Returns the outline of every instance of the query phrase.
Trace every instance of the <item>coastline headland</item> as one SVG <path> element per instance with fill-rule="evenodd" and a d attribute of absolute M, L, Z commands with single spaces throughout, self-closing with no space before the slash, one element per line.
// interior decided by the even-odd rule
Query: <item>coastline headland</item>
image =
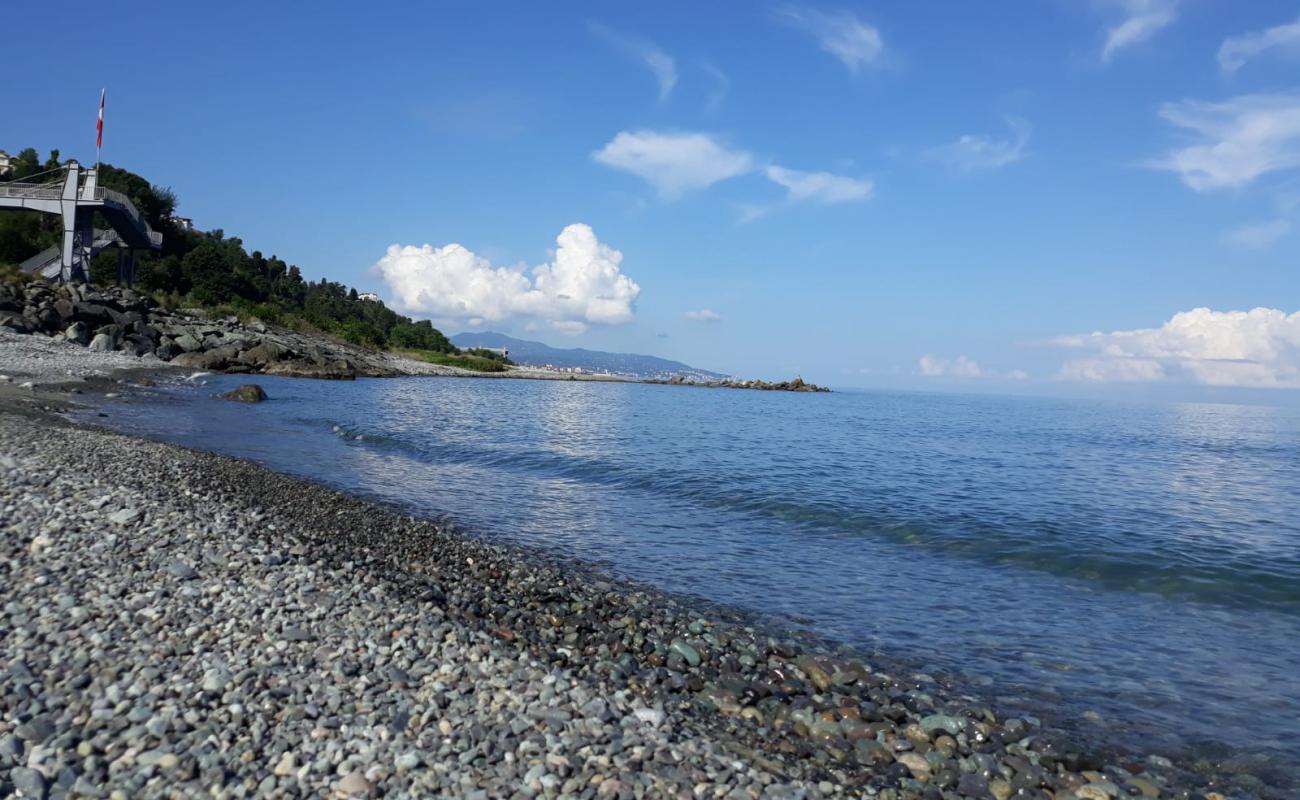
<path fill-rule="evenodd" d="M 99 391 L 130 392 L 132 357 L 0 331 L 0 469 L 5 515 L 2 623 L 8 631 L 0 707 L 0 789 L 36 796 L 64 793 L 259 795 L 546 797 L 808 797 L 951 798 L 1286 797 L 1284 790 L 1240 792 L 1231 778 L 1174 757 L 1120 751 L 1057 728 L 1050 715 L 1007 717 L 967 688 L 818 642 L 737 613 L 612 579 L 580 564 L 558 564 L 546 552 L 476 541 L 443 522 L 421 519 L 238 460 L 108 432 L 52 413 Z"/>
<path fill-rule="evenodd" d="M 474 377 L 639 382 L 710 387 L 797 391 L 830 391 L 796 379 L 788 382 L 649 380 L 613 375 L 568 372 L 510 365 L 488 372 L 422 360 L 417 353 L 406 354 L 366 347 L 317 332 L 304 332 L 237 316 L 215 314 L 203 308 L 166 308 L 149 296 L 119 287 L 94 287 L 84 284 L 56 284 L 37 279 L 22 283 L 0 279 L 0 327 L 19 333 L 40 335 L 77 344 L 98 352 L 119 351 L 145 359 L 147 363 L 163 362 L 192 370 L 348 380 L 360 377 L 392 377 L 408 375 L 447 375 Z"/>

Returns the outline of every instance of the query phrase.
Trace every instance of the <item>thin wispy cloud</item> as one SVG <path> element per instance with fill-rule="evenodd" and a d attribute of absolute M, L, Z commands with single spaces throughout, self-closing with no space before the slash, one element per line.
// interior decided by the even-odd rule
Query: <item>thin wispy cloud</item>
<path fill-rule="evenodd" d="M 719 322 L 723 319 L 721 315 L 709 308 L 698 309 L 685 312 L 684 316 L 687 320 L 703 322 Z"/>
<path fill-rule="evenodd" d="M 931 148 L 924 152 L 926 156 L 958 172 L 969 172 L 1001 168 L 1024 158 L 1032 129 L 1024 119 L 1007 115 L 1005 120 L 1011 134 L 1009 138 L 999 138 L 984 134 L 964 134 L 951 143 Z"/>
<path fill-rule="evenodd" d="M 825 204 L 834 204 L 850 202 L 866 199 L 871 195 L 874 187 L 872 181 L 865 179 L 853 178 L 825 172 L 807 172 L 772 165 L 765 168 L 765 174 L 770 180 L 786 189 L 790 200 L 795 201 L 809 201 Z"/>
<path fill-rule="evenodd" d="M 1246 311 L 1216 311 L 1204 307 L 1177 313 L 1159 327 L 1059 337 L 1051 342 L 1057 346 L 1093 351 L 1091 355 L 1065 363 L 1059 375 L 1067 379 L 1097 382 L 1121 382 L 1179 380 L 1218 386 L 1300 388 L 1300 314 L 1262 307 Z"/>
<path fill-rule="evenodd" d="M 845 10 L 823 11 L 803 6 L 787 5 L 776 9 L 777 18 L 786 24 L 803 31 L 815 38 L 822 50 L 839 59 L 855 76 L 864 67 L 878 65 L 881 61 L 885 50 L 883 39 L 877 28 L 863 21 L 853 13 Z"/>
<path fill-rule="evenodd" d="M 661 132 L 643 130 L 621 132 L 592 156 L 598 163 L 636 175 L 649 183 L 663 199 L 672 200 L 687 192 L 706 188 L 716 183 L 751 171 L 755 165 L 752 156 L 743 150 L 732 149 L 713 135 L 695 132 Z"/>
<path fill-rule="evenodd" d="M 714 82 L 714 87 L 707 95 L 705 109 L 708 113 L 717 113 L 721 108 L 730 90 L 731 80 L 725 73 L 711 63 L 706 62 L 700 65 Z"/>
<path fill-rule="evenodd" d="M 1286 219 L 1274 219 L 1248 223 L 1227 231 L 1224 235 L 1224 241 L 1235 245 L 1252 249 L 1264 249 L 1289 235 L 1292 229 L 1292 223 Z"/>
<path fill-rule="evenodd" d="M 928 377 L 946 377 L 977 378 L 983 376 L 983 371 L 978 363 L 964 355 L 960 355 L 953 359 L 941 358 L 928 354 L 921 357 L 918 362 L 918 370 L 921 375 Z"/>
<path fill-rule="evenodd" d="M 1162 105 L 1158 114 L 1165 120 L 1193 136 L 1193 143 L 1174 149 L 1150 165 L 1177 173 L 1185 184 L 1198 191 L 1242 187 L 1267 174 L 1300 168 L 1300 93 L 1243 95 L 1218 103 L 1189 100 Z"/>
<path fill-rule="evenodd" d="M 1295 22 L 1280 25 L 1263 30 L 1230 37 L 1223 41 L 1217 55 L 1219 66 L 1225 72 L 1232 73 L 1244 66 L 1249 60 L 1271 51 L 1293 56 L 1300 55 L 1300 19 Z"/>
<path fill-rule="evenodd" d="M 648 41 L 619 33 L 600 23 L 589 20 L 588 27 L 592 33 L 609 43 L 629 58 L 641 62 L 653 75 L 658 85 L 660 102 L 666 102 L 670 97 L 678 81 L 678 76 L 675 60 L 660 48 Z"/>
<path fill-rule="evenodd" d="M 1177 21 L 1178 0 L 1107 0 L 1101 5 L 1120 11 L 1122 16 L 1118 22 L 1107 29 L 1105 41 L 1100 56 L 1101 63 L 1108 63 L 1119 50 L 1147 41 L 1160 31 Z"/>

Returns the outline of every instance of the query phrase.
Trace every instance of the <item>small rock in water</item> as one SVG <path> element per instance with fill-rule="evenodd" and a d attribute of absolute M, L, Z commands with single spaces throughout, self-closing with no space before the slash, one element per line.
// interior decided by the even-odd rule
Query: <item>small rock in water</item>
<path fill-rule="evenodd" d="M 923 718 L 920 723 L 923 730 L 931 734 L 940 730 L 954 736 L 962 732 L 964 726 L 960 718 L 942 714 L 934 714 Z"/>
<path fill-rule="evenodd" d="M 696 649 L 686 642 L 680 639 L 674 639 L 670 646 L 670 651 L 674 652 L 681 656 L 690 666 L 694 667 L 699 665 L 701 661 L 701 657 Z"/>
<path fill-rule="evenodd" d="M 223 399 L 249 403 L 257 403 L 265 401 L 268 397 L 260 385 L 254 384 L 247 384 L 218 396 Z"/>

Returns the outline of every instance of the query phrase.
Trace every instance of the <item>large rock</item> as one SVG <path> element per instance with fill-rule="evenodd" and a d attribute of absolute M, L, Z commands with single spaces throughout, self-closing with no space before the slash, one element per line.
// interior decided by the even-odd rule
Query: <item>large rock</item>
<path fill-rule="evenodd" d="M 85 346 L 89 340 L 89 330 L 83 322 L 77 321 L 68 326 L 64 333 L 66 340 Z"/>
<path fill-rule="evenodd" d="M 111 322 L 111 317 L 107 308 L 101 304 L 86 302 L 74 302 L 74 318 L 95 327 L 101 324 Z"/>
<path fill-rule="evenodd" d="M 175 338 L 175 343 L 180 350 L 186 353 L 190 353 L 203 350 L 203 342 L 188 332 L 180 335 Z"/>
<path fill-rule="evenodd" d="M 34 324 L 21 315 L 11 312 L 0 312 L 0 327 L 7 327 L 19 333 L 30 333 L 34 328 Z"/>
<path fill-rule="evenodd" d="M 292 356 L 292 351 L 276 342 L 265 340 L 259 344 L 239 354 L 240 361 L 251 366 L 263 367 L 268 364 L 279 361 Z"/>
<path fill-rule="evenodd" d="M 123 342 L 123 349 L 137 356 L 142 356 L 153 351 L 154 347 L 154 342 L 148 337 L 133 333 L 124 337 Z"/>
<path fill-rule="evenodd" d="M 112 336 L 104 333 L 97 333 L 88 346 L 91 351 L 102 352 L 110 352 L 114 350 L 116 342 Z"/>
<path fill-rule="evenodd" d="M 269 375 L 341 380 L 352 380 L 356 378 L 356 371 L 350 367 L 346 361 L 342 360 L 333 363 L 319 364 L 301 359 L 276 362 L 267 365 L 263 371 Z"/>
<path fill-rule="evenodd" d="M 246 384 L 218 396 L 222 399 L 251 403 L 257 403 L 268 399 L 266 394 L 262 388 L 256 384 Z"/>

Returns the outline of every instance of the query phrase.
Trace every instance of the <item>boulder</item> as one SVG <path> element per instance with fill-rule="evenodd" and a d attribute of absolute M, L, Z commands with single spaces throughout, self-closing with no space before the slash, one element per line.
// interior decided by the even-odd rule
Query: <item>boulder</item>
<path fill-rule="evenodd" d="M 173 339 L 163 337 L 155 349 L 154 352 L 157 357 L 165 361 L 170 361 L 178 355 L 183 352 Z"/>
<path fill-rule="evenodd" d="M 65 320 L 70 320 L 74 317 L 75 311 L 73 302 L 65 298 L 62 298 L 55 301 L 53 305 L 54 310 L 58 313 L 61 318 Z"/>
<path fill-rule="evenodd" d="M 174 355 L 170 360 L 173 365 L 181 367 L 197 369 L 203 368 L 205 353 L 198 351 L 193 351 L 189 352 L 183 352 Z"/>
<path fill-rule="evenodd" d="M 112 322 L 107 307 L 99 304 L 79 301 L 74 303 L 74 318 L 93 326 L 105 323 Z"/>
<path fill-rule="evenodd" d="M 139 334 L 132 333 L 124 337 L 123 342 L 123 349 L 137 356 L 142 356 L 153 351 L 154 347 L 153 341 L 147 337 Z"/>
<path fill-rule="evenodd" d="M 33 329 L 32 323 L 21 315 L 10 312 L 0 312 L 0 327 L 7 327 L 19 333 L 30 333 Z"/>
<path fill-rule="evenodd" d="M 66 340 L 74 342 L 85 347 L 89 340 L 89 330 L 84 322 L 77 321 L 69 325 L 64 332 Z"/>
<path fill-rule="evenodd" d="M 259 344 L 239 354 L 240 361 L 251 366 L 263 366 L 292 356 L 292 352 L 287 348 L 272 341 L 264 341 Z"/>
<path fill-rule="evenodd" d="M 184 333 L 175 338 L 175 343 L 180 350 L 186 353 L 192 353 L 203 349 L 203 343 L 197 338 L 189 333 Z"/>
<path fill-rule="evenodd" d="M 112 336 L 104 333 L 97 333 L 88 346 L 91 351 L 102 352 L 110 352 L 114 350 L 116 342 Z"/>
<path fill-rule="evenodd" d="M 235 389 L 223 394 L 219 395 L 220 398 L 230 400 L 249 403 L 257 403 L 268 399 L 266 394 L 262 388 L 256 384 L 249 384 L 240 386 Z"/>

